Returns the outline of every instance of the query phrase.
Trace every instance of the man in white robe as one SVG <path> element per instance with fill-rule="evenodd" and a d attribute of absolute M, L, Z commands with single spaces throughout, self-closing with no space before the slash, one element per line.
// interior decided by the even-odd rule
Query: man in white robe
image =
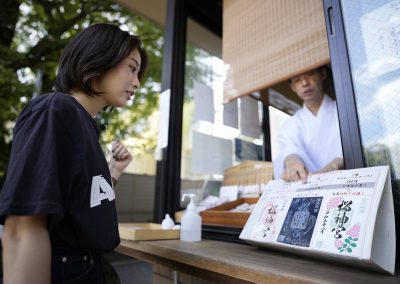
<path fill-rule="evenodd" d="M 280 152 L 274 162 L 274 175 L 276 179 L 281 178 L 287 181 L 294 181 L 301 180 L 306 183 L 308 173 L 319 173 L 342 169 L 343 167 L 343 160 L 341 142 L 337 113 L 336 102 L 324 93 L 323 88 L 323 81 L 327 76 L 327 72 L 326 67 L 322 67 L 295 77 L 290 80 L 290 87 L 303 101 L 303 107 L 294 114 L 282 127 L 279 132 Z"/>

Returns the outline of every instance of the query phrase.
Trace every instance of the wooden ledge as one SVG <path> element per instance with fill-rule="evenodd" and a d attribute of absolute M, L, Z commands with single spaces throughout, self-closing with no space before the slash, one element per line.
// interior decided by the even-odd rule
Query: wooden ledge
<path fill-rule="evenodd" d="M 132 241 L 122 240 L 120 245 L 115 249 L 120 253 L 150 262 L 164 265 L 176 270 L 196 276 L 210 281 L 236 283 L 336 283 L 340 282 L 363 283 L 400 283 L 400 276 L 398 272 L 394 277 L 343 265 L 305 257 L 262 249 L 246 245 L 208 240 L 204 240 L 200 242 L 190 243 L 177 240 L 145 241 Z"/>

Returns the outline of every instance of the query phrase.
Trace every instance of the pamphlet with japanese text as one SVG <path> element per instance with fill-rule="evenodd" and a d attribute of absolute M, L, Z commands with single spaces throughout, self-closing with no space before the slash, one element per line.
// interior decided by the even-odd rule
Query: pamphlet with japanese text
<path fill-rule="evenodd" d="M 240 238 L 257 246 L 268 247 L 338 260 L 357 265 L 364 266 L 394 274 L 396 244 L 393 199 L 388 166 L 382 166 L 350 170 L 344 170 L 309 176 L 306 184 L 299 182 L 285 182 L 281 180 L 274 180 L 268 183 L 241 233 Z"/>

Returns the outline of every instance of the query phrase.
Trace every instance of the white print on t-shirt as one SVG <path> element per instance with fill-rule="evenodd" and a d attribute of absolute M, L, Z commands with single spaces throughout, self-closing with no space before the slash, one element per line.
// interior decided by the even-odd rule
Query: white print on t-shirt
<path fill-rule="evenodd" d="M 92 208 L 101 204 L 101 201 L 107 199 L 110 201 L 114 200 L 115 196 L 113 188 L 109 185 L 102 175 L 98 175 L 93 177 L 92 182 L 91 190 L 90 207 Z"/>

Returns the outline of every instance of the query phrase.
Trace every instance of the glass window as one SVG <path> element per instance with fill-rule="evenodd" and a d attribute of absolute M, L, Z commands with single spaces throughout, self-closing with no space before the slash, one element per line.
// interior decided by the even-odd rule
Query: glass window
<path fill-rule="evenodd" d="M 392 177 L 396 179 L 400 178 L 400 57 L 400 1 L 379 0 L 375 1 L 362 1 L 342 1 L 343 18 L 351 68 L 351 73 L 353 82 L 365 161 L 367 166 L 382 165 L 391 165 Z"/>
<path fill-rule="evenodd" d="M 219 196 L 219 190 L 223 182 L 224 170 L 245 160 L 251 159 L 256 160 L 263 160 L 261 124 L 262 114 L 262 103 L 258 100 L 258 96 L 241 98 L 233 102 L 234 108 L 232 117 L 236 118 L 237 127 L 224 125 L 223 85 L 226 75 L 226 68 L 221 57 L 222 40 L 219 38 L 212 42 L 204 40 L 200 42 L 194 38 L 194 33 L 190 33 L 191 28 L 195 28 L 199 35 L 214 37 L 209 31 L 188 19 L 188 41 L 186 46 L 185 91 L 183 111 L 181 177 L 181 195 L 185 193 L 196 193 L 196 202 L 199 203 L 210 195 Z M 244 111 L 249 113 L 250 108 L 252 117 L 241 115 Z M 180 204 L 185 207 L 189 200 Z M 209 42 L 209 47 L 204 43 Z M 243 125 L 247 126 L 245 130 Z"/>

